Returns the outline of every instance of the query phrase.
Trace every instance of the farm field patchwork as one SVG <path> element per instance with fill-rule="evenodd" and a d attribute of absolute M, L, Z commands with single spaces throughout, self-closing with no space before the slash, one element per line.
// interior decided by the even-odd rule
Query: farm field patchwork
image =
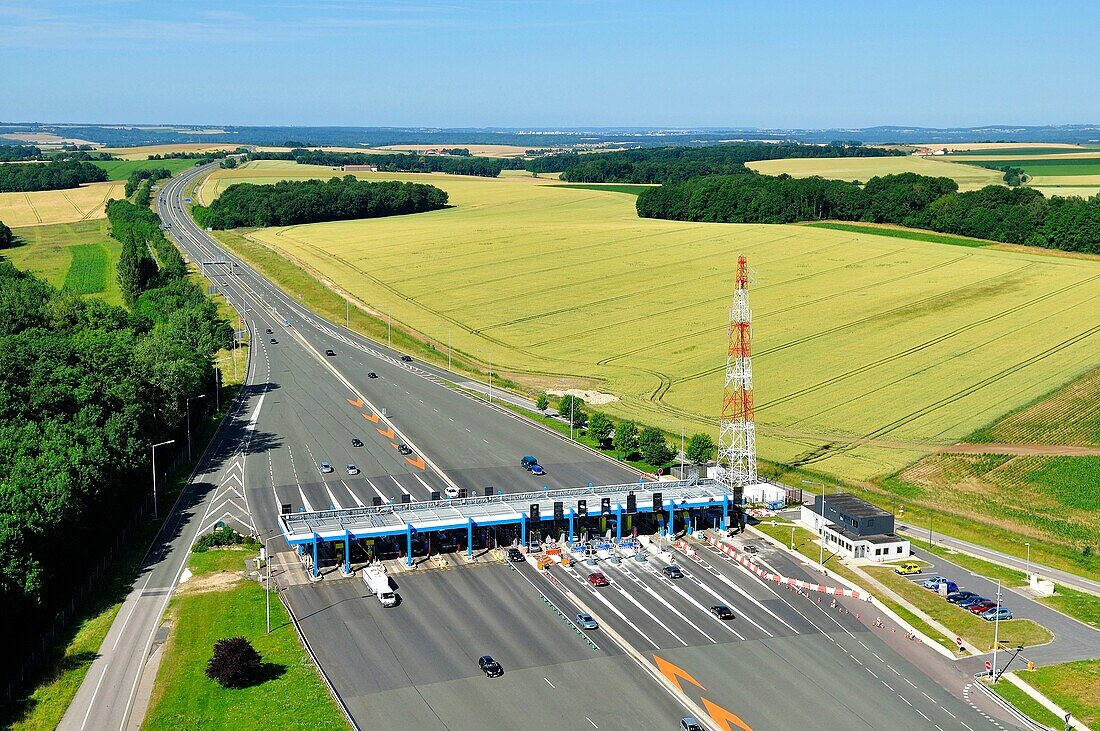
<path fill-rule="evenodd" d="M 122 305 L 122 297 L 115 273 L 121 247 L 118 242 L 109 237 L 106 218 L 93 221 L 15 228 L 13 232 L 20 245 L 0 251 L 0 256 L 8 259 L 17 267 L 31 272 L 58 288 L 67 287 L 72 276 L 72 284 L 85 291 L 80 293 L 98 297 L 111 304 Z M 90 289 L 100 283 L 104 285 L 98 289 Z"/>
<path fill-rule="evenodd" d="M 92 163 L 108 172 L 109 180 L 126 180 L 133 171 L 138 170 L 163 168 L 169 170 L 174 174 L 195 166 L 196 161 L 187 159 L 169 159 L 167 160 L 118 160 L 96 161 Z"/>
<path fill-rule="evenodd" d="M 225 143 L 218 143 L 200 142 L 198 143 L 184 143 L 127 147 L 109 147 L 101 148 L 98 152 L 110 153 L 124 160 L 146 161 L 149 155 L 158 154 L 162 155 L 177 152 L 186 152 L 190 153 L 218 151 L 230 151 L 237 148 L 235 144 Z M 194 160 L 190 160 L 191 164 L 194 164 Z"/>
<path fill-rule="evenodd" d="M 1030 404 L 1011 413 L 970 435 L 966 440 L 975 443 L 1009 443 L 1100 446 L 1100 367 Z"/>
<path fill-rule="evenodd" d="M 105 291 L 108 273 L 109 260 L 106 248 L 100 242 L 91 244 L 80 244 L 69 247 L 72 260 L 63 284 L 63 289 L 78 295 L 83 295 L 99 293 Z"/>
<path fill-rule="evenodd" d="M 882 236 L 798 226 L 704 224 L 638 219 L 630 195 L 564 188 L 533 178 L 473 179 L 442 175 L 362 174 L 361 178 L 429 181 L 447 190 L 454 208 L 425 214 L 257 230 L 247 236 L 325 276 L 367 306 L 438 344 L 448 339 L 469 359 L 492 360 L 501 373 L 533 389 L 584 384 L 620 397 L 604 409 L 673 431 L 715 430 L 720 404 L 735 256 L 745 252 L 756 274 L 753 286 L 755 384 L 760 451 L 765 458 L 856 479 L 892 473 L 1070 380 L 1095 364 L 1099 325 L 1086 314 L 1100 291 L 1100 263 L 941 245 Z M 203 191 L 237 180 L 256 182 L 310 175 L 303 165 L 218 172 Z"/>
<path fill-rule="evenodd" d="M 1003 184 L 1002 173 L 972 165 L 966 165 L 937 158 L 908 155 L 903 157 L 833 158 L 796 158 L 748 162 L 747 166 L 758 172 L 770 175 L 788 174 L 798 178 L 819 176 L 829 179 L 865 182 L 875 176 L 911 172 L 923 175 L 953 178 L 959 185 L 960 190 L 974 190 L 989 185 Z"/>
<path fill-rule="evenodd" d="M 122 182 L 104 182 L 83 185 L 78 188 L 48 191 L 0 193 L 0 219 L 12 228 L 45 224 L 65 223 L 105 218 L 105 204 L 111 198 L 120 199 L 124 197 L 124 186 Z"/>

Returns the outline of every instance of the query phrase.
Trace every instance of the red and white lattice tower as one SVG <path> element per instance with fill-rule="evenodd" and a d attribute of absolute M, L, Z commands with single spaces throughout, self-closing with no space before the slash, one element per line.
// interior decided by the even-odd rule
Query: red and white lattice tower
<path fill-rule="evenodd" d="M 748 281 L 746 259 L 743 255 L 738 258 L 737 286 L 730 314 L 728 351 L 718 447 L 717 479 L 733 491 L 736 504 L 740 504 L 741 490 L 747 485 L 757 482 L 757 471 L 751 363 L 751 312 L 748 305 L 747 289 Z"/>

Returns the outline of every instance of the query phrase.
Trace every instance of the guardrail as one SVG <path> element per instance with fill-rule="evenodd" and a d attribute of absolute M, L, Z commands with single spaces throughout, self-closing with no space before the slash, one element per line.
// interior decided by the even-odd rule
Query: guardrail
<path fill-rule="evenodd" d="M 975 686 L 977 687 L 992 700 L 1008 712 L 1017 720 L 1029 727 L 1038 731 L 1056 731 L 1050 727 L 1036 721 L 1018 709 L 998 694 L 991 688 L 980 680 L 989 676 L 984 672 L 974 673 Z"/>

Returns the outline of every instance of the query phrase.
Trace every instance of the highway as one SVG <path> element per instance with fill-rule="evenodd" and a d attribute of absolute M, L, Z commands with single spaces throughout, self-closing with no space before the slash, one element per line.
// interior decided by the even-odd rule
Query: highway
<path fill-rule="evenodd" d="M 705 547 L 699 561 L 673 554 L 688 576 L 672 581 L 659 573 L 667 559 L 599 564 L 612 583 L 600 589 L 588 585 L 586 565 L 540 572 L 528 564 L 503 564 L 487 551 L 470 567 L 401 572 L 394 576 L 402 604 L 384 610 L 358 579 L 342 579 L 333 571 L 317 584 L 293 579 L 304 574 L 285 544 L 274 549 L 285 570 L 283 594 L 324 670 L 360 728 L 394 725 L 422 729 L 675 728 L 681 715 L 711 716 L 713 728 L 800 728 L 1003 729 L 1010 725 L 965 691 L 969 679 L 938 657 L 918 657 L 849 616 L 769 585 Z M 637 481 L 637 474 L 445 383 L 452 377 L 324 321 L 227 253 L 180 209 L 189 182 L 209 168 L 200 168 L 169 181 L 158 195 L 158 210 L 191 262 L 230 262 L 206 268 L 220 288 L 247 318 L 252 335 L 252 367 L 245 395 L 201 469 L 202 480 L 172 519 L 175 543 L 151 562 L 156 601 L 166 603 L 193 535 L 214 518 L 270 536 L 285 505 L 292 511 L 370 505 L 375 499 L 420 501 L 447 487 L 512 491 Z M 122 612 L 105 645 L 118 641 L 131 654 L 124 672 L 100 665 L 119 661 L 103 649 L 66 719 L 68 728 L 123 728 L 143 712 L 133 698 L 163 604 L 150 603 L 139 612 Z M 553 610 L 569 615 L 590 610 L 602 626 L 587 633 L 595 648 Z M 485 679 L 475 660 L 490 653 L 506 667 L 503 678 Z M 536 478 L 518 466 L 521 455 L 536 454 L 548 473 Z M 789 575 L 804 577 L 803 569 L 779 553 L 767 557 Z M 707 611 L 716 602 L 730 606 L 737 618 L 721 622 Z M 413 449 L 408 458 L 397 451 L 401 443 Z M 241 499 L 224 499 L 238 485 Z M 323 460 L 335 471 L 321 473 Z"/>

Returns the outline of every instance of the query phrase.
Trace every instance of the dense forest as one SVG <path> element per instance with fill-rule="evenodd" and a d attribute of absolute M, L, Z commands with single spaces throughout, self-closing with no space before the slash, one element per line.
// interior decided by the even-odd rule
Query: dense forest
<path fill-rule="evenodd" d="M 17 161 L 38 160 L 42 159 L 42 150 L 36 146 L 24 145 L 0 145 L 0 162 L 10 162 Z"/>
<path fill-rule="evenodd" d="M 246 226 L 272 226 L 387 216 L 423 212 L 443 208 L 447 203 L 447 193 L 431 185 L 403 182 L 373 182 L 357 180 L 353 175 L 347 175 L 342 178 L 334 177 L 329 180 L 282 181 L 273 185 L 235 184 L 230 186 L 208 207 L 196 205 L 191 212 L 200 225 L 216 229 L 225 229 Z"/>
<path fill-rule="evenodd" d="M 155 182 L 159 180 L 171 177 L 172 172 L 164 168 L 149 168 L 147 169 L 137 169 L 130 173 L 125 186 L 125 194 L 128 198 L 133 195 L 143 181 L 148 180 Z"/>
<path fill-rule="evenodd" d="M 660 183 L 681 181 L 701 176 L 743 174 L 753 172 L 745 166 L 746 162 L 770 159 L 795 158 L 877 157 L 903 155 L 897 151 L 845 143 L 822 145 L 748 143 L 734 143 L 707 147 L 672 147 L 639 149 L 605 153 L 584 154 L 568 153 L 541 157 L 527 162 L 526 168 L 536 173 L 561 172 L 561 179 L 570 182 L 609 183 Z"/>
<path fill-rule="evenodd" d="M 26 192 L 75 188 L 83 183 L 107 181 L 108 177 L 106 171 L 88 162 L 72 161 L 62 162 L 13 164 L 0 164 L 0 192 Z"/>
<path fill-rule="evenodd" d="M 183 266 L 147 266 L 141 283 L 125 283 L 130 310 L 64 293 L 0 260 L 0 626 L 21 628 L 6 635 L 5 657 L 20 658 L 46 627 L 149 492 L 150 444 L 167 439 L 184 440 L 185 398 L 212 389 L 212 355 L 230 344 L 232 331 L 200 287 L 185 277 Z M 166 242 L 158 243 L 159 228 L 146 225 L 151 213 L 124 201 L 112 201 L 109 210 L 112 233 L 142 257 L 149 257 L 147 243 L 153 245 L 161 262 L 168 261 Z M 1 674 L 18 668 L 17 661 L 0 668 Z"/>
<path fill-rule="evenodd" d="M 249 160 L 293 160 L 298 163 L 331 167 L 340 167 L 346 165 L 371 165 L 383 172 L 416 172 L 420 173 L 437 172 L 485 177 L 497 177 L 505 166 L 504 161 L 487 157 L 424 155 L 400 153 L 390 154 L 351 153 L 329 152 L 318 150 L 295 149 L 288 152 L 254 152 L 249 154 Z"/>
<path fill-rule="evenodd" d="M 831 219 L 895 224 L 997 241 L 1100 254 L 1100 195 L 1088 199 L 1047 197 L 1032 188 L 988 186 L 980 190 L 960 193 L 954 180 L 905 173 L 872 178 L 865 186 L 813 177 L 798 180 L 789 176 L 740 175 L 703 177 L 664 185 L 644 191 L 637 199 L 637 212 L 643 217 L 678 220 L 741 223 L 789 223 L 808 220 Z"/>

